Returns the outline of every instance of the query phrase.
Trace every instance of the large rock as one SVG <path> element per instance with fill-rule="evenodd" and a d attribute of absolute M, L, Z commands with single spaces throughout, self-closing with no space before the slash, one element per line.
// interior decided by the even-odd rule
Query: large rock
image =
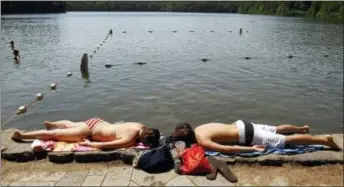
<path fill-rule="evenodd" d="M 329 151 L 318 151 L 316 152 L 306 153 L 298 155 L 295 155 L 293 158 L 293 162 L 308 166 L 322 165 L 327 164 L 332 164 L 343 163 L 343 154 L 339 153 L 341 152 Z"/>
<path fill-rule="evenodd" d="M 343 134 L 332 134 L 333 137 L 335 142 L 340 146 L 343 151 L 344 146 L 343 148 Z"/>
<path fill-rule="evenodd" d="M 224 161 L 228 164 L 233 165 L 235 164 L 235 159 L 233 158 L 229 158 L 217 156 L 214 157 L 218 160 Z"/>
<path fill-rule="evenodd" d="M 257 160 L 259 164 L 264 165 L 270 165 L 279 166 L 283 165 L 283 161 L 281 157 L 281 155 L 269 154 L 271 155 L 268 155 L 260 156 Z"/>
<path fill-rule="evenodd" d="M 92 151 L 88 152 L 74 152 L 74 158 L 76 162 L 86 163 L 87 162 L 92 162 L 107 161 L 106 154 L 103 153 L 105 152 L 97 151 Z"/>
<path fill-rule="evenodd" d="M 257 162 L 257 158 L 259 157 L 244 157 L 236 156 L 235 158 L 234 156 L 235 163 L 246 164 L 252 164 Z"/>
<path fill-rule="evenodd" d="M 73 162 L 74 160 L 74 153 L 72 152 L 67 151 L 65 152 L 50 152 L 48 153 L 48 157 L 49 161 L 56 163 L 66 163 Z"/>
<path fill-rule="evenodd" d="M 27 142 L 19 142 L 21 143 L 12 140 L 11 137 L 13 134 L 17 129 L 6 129 L 5 131 L 1 133 L 1 145 L 5 147 L 7 149 L 2 151 L 2 158 L 12 161 L 23 162 L 34 160 L 35 160 L 35 155 L 30 146 L 32 142 L 31 141 Z"/>
<path fill-rule="evenodd" d="M 132 165 L 133 161 L 133 159 L 137 156 L 138 152 L 133 149 L 127 149 L 125 150 L 121 150 L 117 151 L 118 153 L 118 158 L 116 159 L 122 160 L 125 164 L 129 164 Z"/>
<path fill-rule="evenodd" d="M 6 150 L 15 148 L 19 143 L 16 142 L 11 139 L 11 137 L 13 134 L 17 129 L 9 128 L 11 129 L 8 129 L 4 130 L 1 134 L 1 145 L 3 149 L 2 150 L 2 152 Z"/>

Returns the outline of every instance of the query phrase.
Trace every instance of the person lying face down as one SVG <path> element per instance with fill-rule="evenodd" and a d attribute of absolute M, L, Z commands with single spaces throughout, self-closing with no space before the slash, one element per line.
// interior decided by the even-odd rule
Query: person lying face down
<path fill-rule="evenodd" d="M 198 126 L 195 130 L 195 136 L 198 144 L 207 150 L 216 151 L 225 153 L 259 151 L 264 151 L 265 147 L 284 148 L 286 144 L 295 144 L 312 145 L 310 144 L 325 145 L 336 150 L 340 150 L 340 147 L 336 144 L 331 136 L 314 136 L 307 134 L 309 131 L 309 126 L 298 127 L 293 125 L 285 125 L 273 126 L 253 123 L 241 120 L 238 120 L 232 124 L 214 123 L 209 123 Z M 282 135 L 288 133 L 299 133 L 294 135 Z M 228 145 L 233 144 L 235 145 Z"/>
<path fill-rule="evenodd" d="M 146 146 L 155 147 L 158 145 L 160 137 L 160 133 L 158 129 L 149 128 L 140 123 L 132 122 L 125 122 L 118 124 L 111 124 L 99 118 L 91 118 L 86 121 L 79 122 L 75 122 L 64 120 L 52 122 L 48 121 L 44 121 L 44 124 L 47 130 L 40 130 L 29 132 L 25 132 L 23 133 L 19 131 L 14 132 L 12 139 L 16 140 L 29 139 L 54 140 L 56 141 L 79 142 L 80 145 L 87 146 L 99 149 L 111 149 L 126 148 L 134 146 L 138 141 L 143 142 Z M 92 142 L 86 139 L 91 136 Z"/>

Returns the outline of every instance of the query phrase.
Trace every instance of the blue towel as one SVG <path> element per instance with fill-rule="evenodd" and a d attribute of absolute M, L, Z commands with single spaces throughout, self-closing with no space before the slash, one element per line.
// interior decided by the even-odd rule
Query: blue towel
<path fill-rule="evenodd" d="M 206 155 L 211 156 L 217 156 L 224 157 L 228 158 L 237 156 L 246 157 L 255 157 L 263 155 L 271 154 L 284 155 L 289 155 L 300 154 L 308 152 L 312 152 L 320 150 L 322 150 L 325 148 L 321 145 L 289 145 L 284 148 L 268 148 L 263 152 L 259 152 L 239 153 L 223 153 L 211 151 L 206 151 Z"/>

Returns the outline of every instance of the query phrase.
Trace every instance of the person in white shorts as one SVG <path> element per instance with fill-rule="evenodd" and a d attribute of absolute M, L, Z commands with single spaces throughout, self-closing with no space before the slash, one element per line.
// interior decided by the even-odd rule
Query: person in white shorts
<path fill-rule="evenodd" d="M 284 148 L 285 144 L 297 144 L 310 145 L 314 144 L 319 145 L 324 145 L 336 150 L 340 150 L 340 147 L 336 144 L 331 136 L 317 136 L 309 135 L 309 126 L 306 125 L 301 127 L 287 124 L 283 125 L 275 126 L 259 124 L 254 124 L 254 123 L 241 120 L 238 120 L 232 124 L 216 123 L 209 123 L 198 126 L 195 130 L 196 142 L 207 150 L 213 151 L 217 151 L 226 153 L 235 152 L 264 151 L 265 147 Z M 298 133 L 293 135 L 283 135 L 289 133 Z"/>

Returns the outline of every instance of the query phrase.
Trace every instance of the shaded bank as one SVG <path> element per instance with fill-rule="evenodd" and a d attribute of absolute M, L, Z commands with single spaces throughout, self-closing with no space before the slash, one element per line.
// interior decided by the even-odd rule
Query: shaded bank
<path fill-rule="evenodd" d="M 237 1 L 177 1 L 163 2 L 153 1 L 149 2 L 139 1 L 133 1 L 129 2 L 123 1 L 68 1 L 66 4 L 66 10 L 69 11 L 158 11 L 181 12 L 194 12 L 217 13 L 231 13 L 256 14 L 286 16 L 311 17 L 319 19 L 332 20 L 343 20 L 344 10 L 344 3 L 336 1 L 334 2 L 322 1 L 324 2 L 314 1 L 266 1 L 262 2 L 256 1 Z"/>
<path fill-rule="evenodd" d="M 65 6 L 65 2 L 49 1 L 1 1 L 1 14 L 24 14 L 45 13 L 62 13 L 66 12 Z"/>
<path fill-rule="evenodd" d="M 31 13 L 55 13 L 69 11 L 138 11 L 142 12 L 151 11 L 166 12 L 193 12 L 216 13 L 231 13 L 254 14 L 288 16 L 309 17 L 326 20 L 344 20 L 344 3 L 339 1 L 265 1 L 261 2 L 257 1 L 180 1 L 54 1 L 50 1 L 46 2 L 42 1 L 5 1 L 1 1 L 1 14 L 8 14 Z"/>

